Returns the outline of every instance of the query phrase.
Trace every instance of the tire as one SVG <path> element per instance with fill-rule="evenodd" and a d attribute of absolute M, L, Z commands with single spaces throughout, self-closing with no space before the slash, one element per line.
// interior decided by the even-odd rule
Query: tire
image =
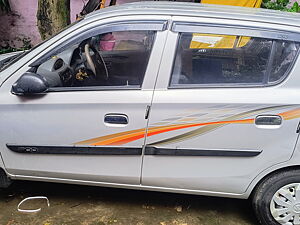
<path fill-rule="evenodd" d="M 259 221 L 263 225 L 278 225 L 282 224 L 293 225 L 300 224 L 300 170 L 289 170 L 287 171 L 283 171 L 272 175 L 263 180 L 257 187 L 254 192 L 252 200 L 254 211 Z"/>

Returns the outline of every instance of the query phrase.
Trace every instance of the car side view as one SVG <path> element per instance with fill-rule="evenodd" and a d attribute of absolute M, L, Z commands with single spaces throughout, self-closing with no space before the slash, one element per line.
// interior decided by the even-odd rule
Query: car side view
<path fill-rule="evenodd" d="M 251 199 L 254 210 L 260 223 L 266 225 L 300 225 L 300 146 L 298 141 L 300 129 L 300 63 L 298 58 L 300 46 L 300 16 L 296 14 L 257 9 L 223 6 L 211 6 L 203 4 L 167 2 L 144 2 L 111 7 L 92 13 L 31 50 L 11 56 L 0 63 L 0 188 L 8 187 L 13 180 L 28 180 L 69 183 L 215 196 L 245 199 Z"/>

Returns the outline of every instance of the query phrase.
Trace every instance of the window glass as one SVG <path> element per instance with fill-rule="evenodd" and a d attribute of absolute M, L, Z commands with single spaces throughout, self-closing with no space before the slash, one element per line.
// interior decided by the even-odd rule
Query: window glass
<path fill-rule="evenodd" d="M 283 63 L 289 54 L 288 64 L 292 62 L 296 54 L 296 49 L 299 47 L 291 43 L 283 42 L 276 44 L 275 48 L 283 48 L 289 44 L 291 50 L 282 49 L 282 53 L 278 52 L 273 63 L 273 67 L 272 71 L 268 70 L 271 63 L 270 59 L 273 40 L 261 38 L 228 35 L 189 33 L 181 33 L 178 44 L 171 82 L 171 86 L 182 85 L 215 85 L 219 86 L 226 85 L 235 85 L 239 84 L 248 85 L 259 85 L 267 82 L 266 75 L 271 72 L 270 77 L 270 81 L 275 81 L 284 75 L 287 69 L 288 65 Z M 278 63 L 283 66 L 278 67 Z"/>
<path fill-rule="evenodd" d="M 45 77 L 51 87 L 75 87 L 98 86 L 123 86 L 121 87 L 141 86 L 147 66 L 155 36 L 155 31 L 120 31 L 100 34 L 89 38 L 81 42 L 74 45 L 48 60 L 39 66 L 37 73 Z"/>
<path fill-rule="evenodd" d="M 274 52 L 274 56 L 272 64 L 271 71 L 269 78 L 270 83 L 274 82 L 273 83 L 283 78 L 286 73 L 291 66 L 297 54 L 297 52 L 299 48 L 299 44 L 293 43 L 295 42 L 285 41 L 277 41 L 276 44 L 276 51 Z"/>

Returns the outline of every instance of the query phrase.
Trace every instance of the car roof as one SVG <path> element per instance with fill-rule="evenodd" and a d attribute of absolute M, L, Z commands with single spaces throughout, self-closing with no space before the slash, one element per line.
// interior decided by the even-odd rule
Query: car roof
<path fill-rule="evenodd" d="M 85 19 L 94 19 L 100 16 L 103 16 L 107 14 L 112 15 L 112 14 L 119 15 L 159 15 L 182 16 L 187 16 L 226 19 L 243 20 L 247 21 L 262 22 L 299 27 L 300 27 L 300 14 L 296 13 L 277 11 L 279 10 L 271 10 L 259 8 L 255 8 L 232 6 L 205 4 L 186 2 L 172 2 L 146 1 L 144 2 L 139 2 L 129 3 L 117 6 L 108 7 L 94 12 L 87 15 Z"/>

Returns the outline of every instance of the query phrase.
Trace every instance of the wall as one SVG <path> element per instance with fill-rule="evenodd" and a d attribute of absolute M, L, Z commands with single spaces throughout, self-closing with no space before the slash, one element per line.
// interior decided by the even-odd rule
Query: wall
<path fill-rule="evenodd" d="M 36 14 L 37 12 L 37 0 L 11 0 L 10 2 L 12 10 L 12 13 L 7 14 L 0 11 L 0 45 L 4 46 L 8 44 L 14 47 L 19 47 L 23 46 L 23 41 L 27 39 L 31 41 L 32 45 L 35 45 L 41 41 L 37 26 Z M 71 0 L 71 18 L 73 22 L 75 20 L 76 16 L 81 10 L 85 1 L 86 2 L 89 0 Z"/>
<path fill-rule="evenodd" d="M 4 46 L 8 44 L 14 47 L 19 47 L 23 46 L 23 41 L 27 39 L 31 41 L 32 45 L 35 45 L 41 41 L 41 39 L 38 31 L 36 17 L 38 0 L 10 0 L 12 11 L 9 15 L 0 11 L 0 46 Z M 71 22 L 75 21 L 76 17 L 76 14 L 79 14 L 83 7 L 89 0 L 71 0 Z M 137 0 L 118 0 L 118 4 L 122 4 L 126 2 L 132 2 Z M 107 0 L 108 5 L 110 0 Z"/>
<path fill-rule="evenodd" d="M 37 31 L 36 22 L 37 0 L 14 0 L 10 2 L 13 12 L 8 15 L 0 11 L 0 39 L 1 45 L 5 45 L 8 42 L 13 45 L 14 44 L 17 46 L 22 46 L 22 39 L 26 38 L 30 38 L 33 44 L 40 42 L 39 32 Z"/>
<path fill-rule="evenodd" d="M 299 3 L 299 0 L 291 0 L 292 5 L 293 3 L 298 1 Z"/>

